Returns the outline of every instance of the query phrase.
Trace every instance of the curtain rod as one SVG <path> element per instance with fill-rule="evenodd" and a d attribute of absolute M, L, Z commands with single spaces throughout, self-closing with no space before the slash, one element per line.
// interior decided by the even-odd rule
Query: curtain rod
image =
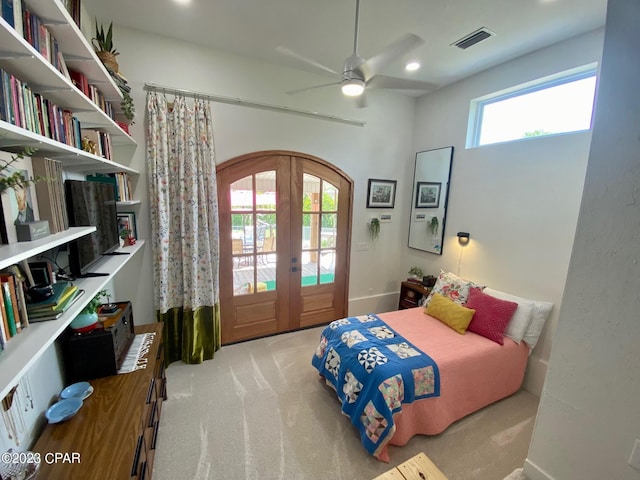
<path fill-rule="evenodd" d="M 144 89 L 148 91 L 154 91 L 187 96 L 195 98 L 201 98 L 215 102 L 231 104 L 274 111 L 285 113 L 295 114 L 325 120 L 337 122 L 354 126 L 364 127 L 366 122 L 310 111 L 295 109 L 288 107 L 268 104 L 245 100 L 238 98 L 222 96 L 159 85 L 152 83 L 145 83 Z"/>

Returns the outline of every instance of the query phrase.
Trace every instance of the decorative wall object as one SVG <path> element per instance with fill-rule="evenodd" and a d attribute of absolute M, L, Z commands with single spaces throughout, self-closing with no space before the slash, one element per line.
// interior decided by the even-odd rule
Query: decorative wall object
<path fill-rule="evenodd" d="M 408 247 L 441 255 L 446 223 L 446 217 L 453 153 L 453 146 L 416 153 L 413 197 L 410 220 Z"/>
<path fill-rule="evenodd" d="M 369 179 L 368 183 L 367 204 L 367 208 L 394 208 L 396 188 L 396 180 L 391 180 Z"/>

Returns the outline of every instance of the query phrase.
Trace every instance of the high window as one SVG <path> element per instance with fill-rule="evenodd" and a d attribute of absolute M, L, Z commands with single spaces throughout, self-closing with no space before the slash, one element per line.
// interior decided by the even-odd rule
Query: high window
<path fill-rule="evenodd" d="M 596 70 L 594 64 L 590 66 L 541 79 L 473 100 L 471 104 L 467 148 L 526 138 L 589 130 L 591 125 L 596 83 Z"/>

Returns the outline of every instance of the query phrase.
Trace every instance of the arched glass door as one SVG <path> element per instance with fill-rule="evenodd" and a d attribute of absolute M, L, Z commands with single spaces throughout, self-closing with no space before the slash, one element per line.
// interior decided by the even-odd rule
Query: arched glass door
<path fill-rule="evenodd" d="M 321 160 L 288 152 L 260 152 L 227 162 L 218 167 L 221 237 L 221 316 L 223 344 L 327 322 L 347 315 L 348 262 L 352 183 L 343 173 Z"/>

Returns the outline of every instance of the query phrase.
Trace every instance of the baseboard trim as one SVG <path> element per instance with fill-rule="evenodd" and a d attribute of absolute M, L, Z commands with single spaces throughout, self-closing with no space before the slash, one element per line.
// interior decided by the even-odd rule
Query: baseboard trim
<path fill-rule="evenodd" d="M 524 463 L 523 472 L 529 480 L 555 480 L 553 477 L 543 470 L 530 460 L 527 458 Z"/>
<path fill-rule="evenodd" d="M 371 313 L 378 313 L 396 310 L 398 309 L 399 291 L 380 294 L 354 298 L 349 298 L 348 305 L 349 316 L 353 316 Z"/>

